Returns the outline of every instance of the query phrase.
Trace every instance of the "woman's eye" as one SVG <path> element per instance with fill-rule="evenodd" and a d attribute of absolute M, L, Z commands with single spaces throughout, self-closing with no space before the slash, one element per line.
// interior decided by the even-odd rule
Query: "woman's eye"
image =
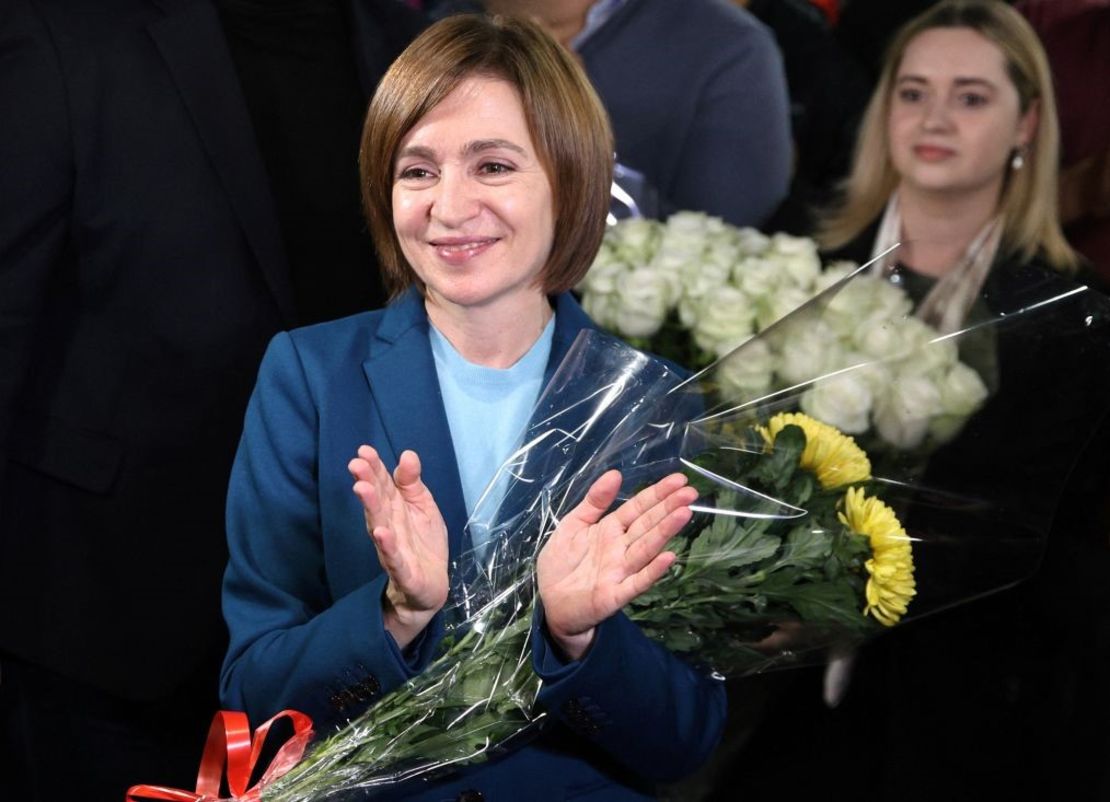
<path fill-rule="evenodd" d="M 918 102 L 923 98 L 924 94 L 920 89 L 906 87 L 898 90 L 897 96 L 899 100 L 905 103 L 914 103 Z"/>
<path fill-rule="evenodd" d="M 499 162 L 487 162 L 480 165 L 479 170 L 482 174 L 491 175 L 503 175 L 513 172 L 513 166 Z"/>
<path fill-rule="evenodd" d="M 986 105 L 988 101 L 987 97 L 981 94 L 975 93 L 964 93 L 959 96 L 960 103 L 966 107 L 973 108 L 980 107 Z"/>
<path fill-rule="evenodd" d="M 432 175 L 430 171 L 422 167 L 408 167 L 398 171 L 398 180 L 419 180 L 427 178 Z"/>

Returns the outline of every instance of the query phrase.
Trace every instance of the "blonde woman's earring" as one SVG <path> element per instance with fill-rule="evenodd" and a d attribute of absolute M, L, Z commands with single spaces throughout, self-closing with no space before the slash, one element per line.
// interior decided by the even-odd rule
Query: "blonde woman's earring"
<path fill-rule="evenodd" d="M 1014 153 L 1011 159 L 1010 165 L 1013 171 L 1020 171 L 1023 167 L 1025 162 L 1023 154 L 1021 149 L 1015 149 Z"/>

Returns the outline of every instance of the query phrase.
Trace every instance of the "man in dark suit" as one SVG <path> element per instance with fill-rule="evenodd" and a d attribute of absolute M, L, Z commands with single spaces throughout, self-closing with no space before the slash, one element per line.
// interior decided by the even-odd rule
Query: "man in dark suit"
<path fill-rule="evenodd" d="M 147 782 L 191 788 L 208 720 L 217 707 L 216 678 L 227 640 L 218 604 L 226 551 L 223 518 L 227 479 L 258 362 L 269 338 L 279 330 L 380 305 L 383 295 L 358 206 L 357 147 L 364 105 L 382 73 L 419 26 L 398 0 L 109 0 L 14 0 L 0 10 L 0 670 L 0 784 L 20 800 L 119 799 L 129 784 Z"/>

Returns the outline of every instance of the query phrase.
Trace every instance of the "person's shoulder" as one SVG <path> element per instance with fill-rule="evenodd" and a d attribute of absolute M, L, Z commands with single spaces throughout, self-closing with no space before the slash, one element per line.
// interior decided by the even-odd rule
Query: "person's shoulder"
<path fill-rule="evenodd" d="M 261 375 L 283 375 L 291 372 L 307 377 L 313 383 L 320 378 L 332 377 L 350 372 L 352 366 L 360 365 L 371 356 L 384 311 L 378 310 L 296 328 L 277 333 L 271 340 L 262 363 Z"/>
<path fill-rule="evenodd" d="M 659 19 L 681 19 L 694 24 L 715 24 L 724 26 L 731 31 L 766 30 L 766 26 L 746 9 L 734 3 L 723 0 L 685 0 L 681 3 L 676 3 L 671 0 L 627 0 L 628 4 L 634 6 L 639 13 Z"/>
<path fill-rule="evenodd" d="M 362 312 L 336 319 L 299 327 L 289 330 L 288 335 L 292 344 L 301 353 L 322 356 L 343 352 L 352 343 L 362 343 L 364 352 L 380 328 L 388 308 Z"/>
<path fill-rule="evenodd" d="M 983 293 L 991 308 L 1004 313 L 1037 307 L 1050 301 L 1054 303 L 1073 296 L 1084 288 L 1089 289 L 1080 303 L 1100 309 L 1100 316 L 1105 316 L 1110 306 L 1106 298 L 1108 286 L 1082 261 L 1075 270 L 1064 269 L 1054 265 L 1044 254 L 1038 253 L 1030 257 L 1019 254 L 1002 254 L 998 256 L 984 284 Z"/>
<path fill-rule="evenodd" d="M 770 30 L 752 14 L 735 4 L 721 0 L 686 0 L 680 3 L 673 0 L 627 0 L 627 6 L 613 20 L 629 29 L 649 31 L 664 36 L 658 41 L 666 41 L 672 44 L 688 40 L 698 42 L 706 54 L 743 51 L 754 46 L 774 45 L 774 37 Z"/>
<path fill-rule="evenodd" d="M 209 0 L 166 0 L 162 7 L 148 0 L 23 0 L 15 6 L 23 5 L 44 20 L 56 38 L 59 46 L 64 46 L 69 43 L 112 41 L 122 32 L 141 29 L 178 10 L 186 10 L 198 5 L 210 5 Z"/>

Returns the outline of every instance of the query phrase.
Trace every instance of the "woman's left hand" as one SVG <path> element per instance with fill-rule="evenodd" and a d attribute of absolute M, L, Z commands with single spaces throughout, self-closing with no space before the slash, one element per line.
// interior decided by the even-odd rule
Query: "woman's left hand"
<path fill-rule="evenodd" d="M 613 469 L 598 479 L 590 488 L 584 500 L 562 519 L 537 559 L 537 584 L 550 636 L 569 659 L 579 660 L 591 645 L 597 625 L 620 610 L 661 578 L 675 560 L 675 555 L 662 548 L 692 517 L 690 506 L 698 496 L 683 474 L 672 474 L 641 491 L 611 513 L 605 514 L 620 492 L 621 474 Z"/>

